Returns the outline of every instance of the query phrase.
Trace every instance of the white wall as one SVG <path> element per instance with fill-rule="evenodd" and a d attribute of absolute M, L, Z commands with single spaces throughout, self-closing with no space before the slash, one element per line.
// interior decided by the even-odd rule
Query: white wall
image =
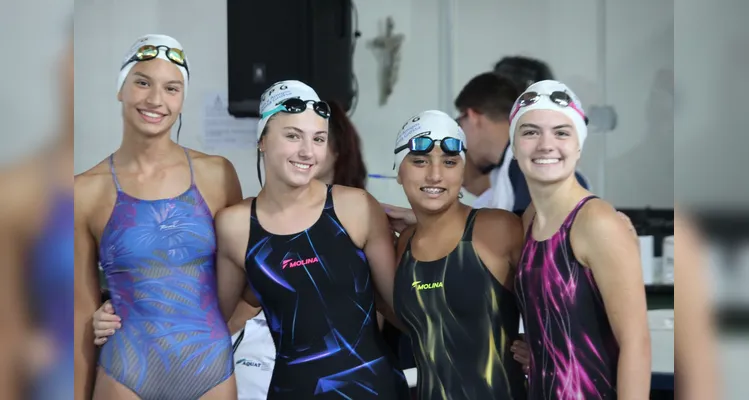
<path fill-rule="evenodd" d="M 2 58 L 0 65 L 0 74 L 3 78 L 2 89 L 0 96 L 0 119 L 2 123 L 0 134 L 0 167 L 12 164 L 43 146 L 49 145 L 49 140 L 56 139 L 66 99 L 62 90 L 60 63 L 64 62 L 70 40 L 70 28 L 72 24 L 72 2 L 58 1 L 33 2 L 27 1 L 11 1 L 2 3 L 0 14 L 0 37 L 4 38 L 0 43 Z M 39 12 L 43 6 L 47 14 Z"/>
<path fill-rule="evenodd" d="M 589 137 L 581 167 L 599 190 L 605 180 L 604 196 L 620 207 L 673 207 L 673 119 L 670 96 L 658 90 L 673 88 L 673 2 L 640 0 L 624 2 L 581 0 L 573 3 L 538 0 L 528 2 L 477 0 L 381 0 L 356 1 L 362 35 L 357 45 L 354 62 L 361 93 L 353 119 L 362 137 L 367 166 L 372 173 L 391 174 L 393 141 L 399 126 L 410 116 L 425 109 L 438 108 L 452 114 L 452 99 L 472 76 L 490 69 L 502 55 L 524 54 L 548 60 L 560 80 L 566 81 L 581 97 L 585 105 L 610 103 L 619 111 L 619 126 L 615 132 Z M 201 150 L 202 108 L 204 94 L 227 88 L 226 1 L 210 0 L 147 0 L 97 2 L 76 0 L 76 172 L 84 171 L 116 149 L 121 140 L 121 120 L 115 96 L 117 71 L 125 50 L 137 36 L 147 33 L 164 33 L 177 37 L 186 48 L 193 77 L 183 112 L 182 144 Z M 396 32 L 406 34 L 399 81 L 387 105 L 378 106 L 376 57 L 366 44 L 380 33 L 386 16 L 394 17 Z M 246 196 L 258 193 L 253 150 L 233 150 L 221 152 L 236 165 Z M 380 200 L 406 204 L 405 196 L 394 181 L 370 180 L 369 190 Z"/>

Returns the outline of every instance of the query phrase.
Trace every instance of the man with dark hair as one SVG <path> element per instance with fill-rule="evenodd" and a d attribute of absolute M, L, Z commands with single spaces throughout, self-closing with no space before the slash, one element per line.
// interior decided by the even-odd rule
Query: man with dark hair
<path fill-rule="evenodd" d="M 509 145 L 509 115 L 516 99 L 522 92 L 512 80 L 491 72 L 480 74 L 469 81 L 461 91 L 454 102 L 460 114 L 457 121 L 466 134 L 468 159 L 475 169 L 467 168 L 464 180 L 464 188 L 478 197 L 472 206 L 476 208 L 498 208 L 519 213 L 523 212 L 531 202 L 525 179 L 512 155 Z M 582 176 L 578 173 L 578 179 L 584 187 L 588 187 Z"/>
<path fill-rule="evenodd" d="M 461 91 L 454 102 L 460 114 L 456 120 L 465 132 L 468 145 L 464 182 L 464 187 L 468 192 L 480 198 L 476 202 L 478 207 L 487 201 L 490 194 L 491 183 L 489 173 L 501 160 L 500 154 L 509 141 L 509 115 L 514 102 L 520 92 L 510 80 L 498 77 L 491 73 L 483 73 L 470 80 Z"/>
<path fill-rule="evenodd" d="M 476 76 L 468 82 L 458 95 L 454 103 L 460 114 L 457 121 L 466 134 L 466 139 L 470 147 L 468 150 L 469 156 L 476 167 L 484 173 L 491 171 L 501 158 L 500 155 L 509 142 L 509 116 L 515 101 L 520 93 L 512 81 L 488 72 Z"/>
<path fill-rule="evenodd" d="M 534 83 L 545 80 L 551 80 L 555 79 L 550 67 L 544 62 L 540 60 L 528 57 L 520 56 L 508 56 L 503 58 L 494 65 L 494 73 L 512 80 L 516 85 L 521 93 L 528 87 Z"/>

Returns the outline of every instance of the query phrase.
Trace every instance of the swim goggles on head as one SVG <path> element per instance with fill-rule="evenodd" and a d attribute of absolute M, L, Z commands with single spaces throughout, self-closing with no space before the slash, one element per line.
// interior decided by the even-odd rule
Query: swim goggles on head
<path fill-rule="evenodd" d="M 587 126 L 588 119 L 583 112 L 575 103 L 570 95 L 563 91 L 555 91 L 550 94 L 542 94 L 530 91 L 532 92 L 526 92 L 521 95 L 516 102 L 515 107 L 510 116 L 510 120 L 512 120 L 521 108 L 529 106 L 538 102 L 542 96 L 548 97 L 552 102 L 561 107 L 570 107 L 580 114 Z"/>
<path fill-rule="evenodd" d="M 280 103 L 277 107 L 265 112 L 261 114 L 261 119 L 267 118 L 279 112 L 283 112 L 295 114 L 304 112 L 307 108 L 308 103 L 312 103 L 312 109 L 320 116 L 326 119 L 330 118 L 331 111 L 329 106 L 325 101 L 304 100 L 297 98 L 290 98 Z"/>
<path fill-rule="evenodd" d="M 182 67 L 184 67 L 189 79 L 189 71 L 183 50 L 162 45 L 142 45 L 128 61 L 123 64 L 121 69 L 123 69 L 132 62 L 152 60 L 157 57 L 160 49 L 164 49 L 167 57 L 170 61 Z"/>

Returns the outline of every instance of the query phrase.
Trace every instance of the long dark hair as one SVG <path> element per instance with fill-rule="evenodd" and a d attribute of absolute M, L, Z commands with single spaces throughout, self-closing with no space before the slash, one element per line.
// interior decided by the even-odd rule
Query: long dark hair
<path fill-rule="evenodd" d="M 335 101 L 328 101 L 331 109 L 331 115 L 329 123 L 330 143 L 332 152 L 338 156 L 333 167 L 334 171 L 334 176 L 333 183 L 340 185 L 365 189 L 367 177 L 367 170 L 362 157 L 361 148 L 361 142 L 358 133 L 350 120 L 347 116 L 345 110 Z"/>

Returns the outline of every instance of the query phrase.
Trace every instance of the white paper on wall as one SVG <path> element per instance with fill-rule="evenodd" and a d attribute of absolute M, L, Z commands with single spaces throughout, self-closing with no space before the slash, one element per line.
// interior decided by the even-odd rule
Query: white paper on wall
<path fill-rule="evenodd" d="M 204 120 L 203 135 L 203 146 L 206 151 L 213 151 L 223 149 L 252 149 L 256 147 L 258 118 L 237 118 L 229 114 L 228 109 L 228 94 L 224 91 L 212 91 L 205 95 L 203 115 Z"/>

